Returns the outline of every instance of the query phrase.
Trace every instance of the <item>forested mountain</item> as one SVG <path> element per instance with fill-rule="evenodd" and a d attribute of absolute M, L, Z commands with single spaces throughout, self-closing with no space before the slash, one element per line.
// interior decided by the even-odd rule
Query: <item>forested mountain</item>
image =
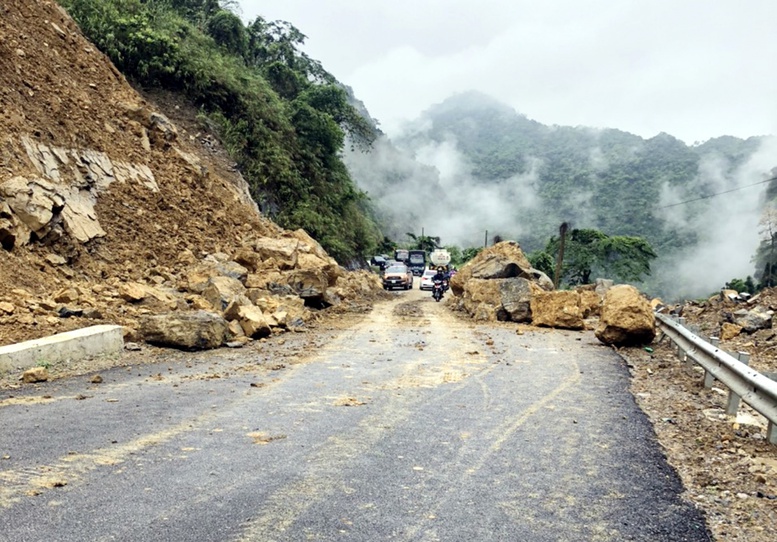
<path fill-rule="evenodd" d="M 649 286 L 658 291 L 684 291 L 682 282 L 694 283 L 693 271 L 684 269 L 694 257 L 712 279 L 701 288 L 716 289 L 735 276 L 753 274 L 756 268 L 751 261 L 758 243 L 758 226 L 766 183 L 777 158 L 766 147 L 775 145 L 772 138 L 754 137 L 744 140 L 727 136 L 690 146 L 666 133 L 647 139 L 618 130 L 543 125 L 482 94 L 472 92 L 456 95 L 427 110 L 402 136 L 376 145 L 372 158 L 350 155 L 347 160 L 357 182 L 392 216 L 404 213 L 405 231 L 416 231 L 425 226 L 426 232 L 443 238 L 443 243 L 467 245 L 483 243 L 485 233 L 518 239 L 527 251 L 542 249 L 564 221 L 574 228 L 591 228 L 613 235 L 644 237 L 660 257 Z M 403 178 L 410 157 L 433 170 L 418 168 Z M 423 198 L 399 198 L 397 194 L 412 195 L 416 190 Z M 429 186 L 440 195 L 429 200 Z"/>
<path fill-rule="evenodd" d="M 263 212 L 285 228 L 304 228 L 343 264 L 373 252 L 383 237 L 369 214 L 365 195 L 354 185 L 341 158 L 346 133 L 357 146 L 369 145 L 376 135 L 375 127 L 349 103 L 349 92 L 321 64 L 301 51 L 305 36 L 291 24 L 258 18 L 246 24 L 217 0 L 64 0 L 60 1 L 91 41 L 107 54 L 119 70 L 138 88 L 159 88 L 173 91 L 200 108 L 203 130 L 215 130 L 250 185 L 251 193 Z"/>

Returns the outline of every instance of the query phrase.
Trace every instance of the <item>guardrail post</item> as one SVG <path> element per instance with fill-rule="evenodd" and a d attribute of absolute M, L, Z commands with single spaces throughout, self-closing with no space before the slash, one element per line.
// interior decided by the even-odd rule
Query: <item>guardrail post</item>
<path fill-rule="evenodd" d="M 711 388 L 715 380 L 715 379 L 711 372 L 705 371 L 704 382 L 704 388 Z M 710 337 L 709 340 L 711 345 L 715 347 L 715 348 L 719 348 L 720 340 L 718 337 Z"/>
<path fill-rule="evenodd" d="M 730 390 L 729 392 L 726 410 L 726 414 L 731 415 L 736 415 L 739 407 L 741 397 Z M 737 359 L 745 365 L 749 365 L 750 354 L 743 352 L 738 352 Z"/>
<path fill-rule="evenodd" d="M 686 351 L 676 344 L 676 354 L 678 359 L 682 362 L 687 363 Z M 683 327 L 685 326 L 686 320 L 684 317 L 678 317 L 677 320 L 678 324 Z"/>
<path fill-rule="evenodd" d="M 766 436 L 767 441 L 772 444 L 777 444 L 777 426 L 771 421 L 769 421 Z"/>

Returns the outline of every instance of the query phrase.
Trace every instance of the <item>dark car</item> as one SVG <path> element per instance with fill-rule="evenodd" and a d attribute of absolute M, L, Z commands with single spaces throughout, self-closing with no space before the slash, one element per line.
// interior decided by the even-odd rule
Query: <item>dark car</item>
<path fill-rule="evenodd" d="M 387 260 L 388 259 L 383 256 L 377 255 L 372 257 L 371 262 L 370 260 L 371 265 L 379 267 L 382 272 L 387 266 Z"/>

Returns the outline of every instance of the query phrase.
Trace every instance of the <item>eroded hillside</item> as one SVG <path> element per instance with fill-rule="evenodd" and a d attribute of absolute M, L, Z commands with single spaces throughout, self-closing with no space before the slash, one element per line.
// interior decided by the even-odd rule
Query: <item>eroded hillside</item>
<path fill-rule="evenodd" d="M 250 274 L 254 290 L 264 290 L 268 297 L 314 291 L 319 306 L 336 302 L 353 292 L 350 280 L 313 240 L 301 233 L 286 232 L 258 213 L 240 176 L 214 154 L 200 152 L 212 142 L 210 136 L 177 125 L 133 89 L 110 61 L 83 37 L 75 23 L 56 3 L 39 0 L 9 0 L 0 7 L 0 284 L 0 345 L 99 323 L 115 323 L 127 326 L 129 336 L 137 330 L 140 315 L 208 307 L 193 276 L 210 278 L 218 265 L 232 262 L 240 252 L 245 272 L 238 273 L 243 283 Z M 283 246 L 310 257 L 284 260 L 256 247 L 274 237 Z M 369 291 L 370 281 L 361 276 L 360 288 Z M 262 297 L 255 291 L 252 300 Z"/>

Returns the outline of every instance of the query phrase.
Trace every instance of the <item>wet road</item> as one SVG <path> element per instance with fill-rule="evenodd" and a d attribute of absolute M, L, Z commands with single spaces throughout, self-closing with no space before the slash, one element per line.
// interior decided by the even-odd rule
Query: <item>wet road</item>
<path fill-rule="evenodd" d="M 282 346 L 257 344 L 244 350 L 173 356 L 161 364 L 102 372 L 103 384 L 91 385 L 88 376 L 62 380 L 34 388 L 0 393 L 0 541 L 148 541 L 622 541 L 709 541 L 701 514 L 679 497 L 683 487 L 667 465 L 648 423 L 628 391 L 628 373 L 622 360 L 587 333 L 552 331 L 517 333 L 514 325 L 480 326 L 457 319 L 424 292 L 399 292 L 345 329 L 288 336 Z"/>

